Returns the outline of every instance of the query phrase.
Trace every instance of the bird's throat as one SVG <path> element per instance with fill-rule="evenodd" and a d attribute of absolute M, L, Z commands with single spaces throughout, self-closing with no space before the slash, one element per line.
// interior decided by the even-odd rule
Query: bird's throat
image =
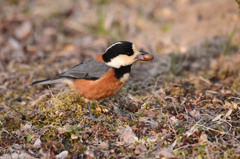
<path fill-rule="evenodd" d="M 128 79 L 130 71 L 131 71 L 131 66 L 133 65 L 129 65 L 125 66 L 121 66 L 120 68 L 114 68 L 115 76 L 116 78 L 122 82 L 126 82 L 127 78 Z"/>

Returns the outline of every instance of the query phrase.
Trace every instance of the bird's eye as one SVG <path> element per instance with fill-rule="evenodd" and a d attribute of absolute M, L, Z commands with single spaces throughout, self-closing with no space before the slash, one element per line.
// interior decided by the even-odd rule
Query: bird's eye
<path fill-rule="evenodd" d="M 134 54 L 133 52 L 126 52 L 126 55 L 130 56 Z"/>

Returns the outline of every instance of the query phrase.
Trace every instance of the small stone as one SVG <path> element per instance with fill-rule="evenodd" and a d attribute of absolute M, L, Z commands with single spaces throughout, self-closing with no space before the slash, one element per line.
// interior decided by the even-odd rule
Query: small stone
<path fill-rule="evenodd" d="M 146 146 L 143 144 L 139 144 L 138 146 L 137 144 L 135 151 L 133 152 L 137 155 L 141 154 L 141 152 L 146 152 Z"/>
<path fill-rule="evenodd" d="M 179 121 L 175 116 L 171 116 L 173 117 L 170 117 L 170 119 L 173 125 L 177 125 L 179 122 Z"/>
<path fill-rule="evenodd" d="M 197 119 L 200 119 L 201 117 L 201 116 L 200 112 L 195 109 L 189 112 L 191 116 Z"/>
<path fill-rule="evenodd" d="M 139 155 L 141 152 L 139 148 L 138 148 L 136 149 L 135 149 L 134 153 L 137 155 Z"/>
<path fill-rule="evenodd" d="M 107 150 L 109 148 L 109 144 L 106 142 L 101 142 L 98 147 L 103 150 Z"/>
<path fill-rule="evenodd" d="M 71 139 L 77 139 L 79 137 L 75 134 L 72 134 L 71 137 Z"/>
<path fill-rule="evenodd" d="M 126 144 L 132 144 L 136 142 L 137 140 L 138 142 L 138 139 L 134 132 L 133 131 L 130 126 L 125 127 L 127 128 L 122 127 L 116 131 L 119 135 L 121 140 L 122 141 Z"/>
<path fill-rule="evenodd" d="M 41 146 L 41 141 L 39 137 L 35 142 L 34 144 L 34 148 L 40 148 Z"/>
<path fill-rule="evenodd" d="M 67 157 L 69 152 L 67 151 L 63 151 L 54 157 L 57 159 L 66 159 Z"/>

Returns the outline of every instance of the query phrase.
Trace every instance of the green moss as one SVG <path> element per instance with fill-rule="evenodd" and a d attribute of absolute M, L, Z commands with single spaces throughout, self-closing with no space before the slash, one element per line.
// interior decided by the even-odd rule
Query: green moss
<path fill-rule="evenodd" d="M 74 144 L 72 149 L 70 150 L 73 154 L 77 155 L 82 153 L 87 150 L 87 147 L 86 147 L 81 144 Z"/>
<path fill-rule="evenodd" d="M 185 131 L 184 132 L 184 127 L 180 127 L 176 129 L 178 130 L 178 135 L 181 136 L 182 136 Z"/>
<path fill-rule="evenodd" d="M 2 124 L 3 126 L 7 131 L 12 132 L 19 129 L 20 127 L 21 121 L 16 118 L 11 117 L 7 116 L 3 119 Z"/>
<path fill-rule="evenodd" d="M 58 130 L 57 129 L 53 127 L 49 127 L 45 133 L 41 136 L 41 141 L 42 141 L 46 142 L 50 140 L 54 141 L 58 141 L 58 136 L 55 134 L 58 134 Z"/>
<path fill-rule="evenodd" d="M 114 151 L 118 154 L 121 154 L 119 153 L 124 154 L 126 151 L 123 149 L 117 149 Z"/>
<path fill-rule="evenodd" d="M 171 87 L 170 94 L 174 96 L 175 95 L 179 96 L 183 96 L 185 92 L 185 90 L 181 87 L 173 87 L 172 89 Z"/>
<path fill-rule="evenodd" d="M 198 152 L 200 153 L 204 152 L 206 145 L 200 145 L 198 148 Z"/>

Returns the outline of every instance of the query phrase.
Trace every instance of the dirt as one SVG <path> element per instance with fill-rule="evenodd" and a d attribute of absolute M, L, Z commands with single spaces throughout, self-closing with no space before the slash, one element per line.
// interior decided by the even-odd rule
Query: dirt
<path fill-rule="evenodd" d="M 100 0 L 83 1 L 73 0 L 66 1 L 62 0 L 34 0 L 10 0 L 0 2 L 0 158 L 162 158 L 240 158 L 240 56 L 239 47 L 240 43 L 239 12 L 237 2 L 227 0 L 172 0 L 168 1 L 158 0 L 149 1 L 145 0 L 116 1 Z M 104 51 L 109 44 L 122 40 L 133 41 L 138 48 L 152 53 L 155 57 L 154 61 L 146 63 L 139 63 L 134 66 L 130 79 L 120 92 L 107 100 L 96 101 L 91 106 L 95 117 L 107 119 L 102 122 L 97 122 L 84 118 L 83 115 L 88 115 L 88 110 L 83 98 L 63 84 L 47 86 L 30 86 L 33 81 L 52 77 L 81 62 L 89 59 Z M 115 109 L 114 105 L 118 105 L 120 110 Z"/>

